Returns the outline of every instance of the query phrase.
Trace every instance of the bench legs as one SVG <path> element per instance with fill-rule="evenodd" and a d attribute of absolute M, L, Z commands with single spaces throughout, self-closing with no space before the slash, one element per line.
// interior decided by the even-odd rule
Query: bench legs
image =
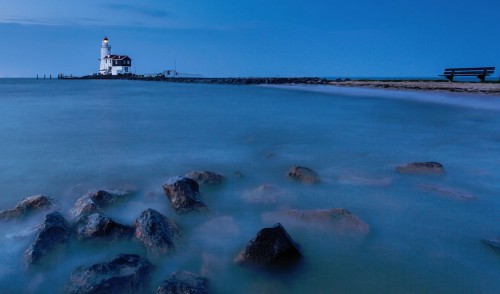
<path fill-rule="evenodd" d="M 485 82 L 485 79 L 486 75 L 478 75 L 477 78 L 478 78 L 482 81 L 480 82 Z"/>
<path fill-rule="evenodd" d="M 444 76 L 451 82 L 453 82 L 453 80 L 454 76 L 452 75 L 446 75 L 448 76 Z"/>

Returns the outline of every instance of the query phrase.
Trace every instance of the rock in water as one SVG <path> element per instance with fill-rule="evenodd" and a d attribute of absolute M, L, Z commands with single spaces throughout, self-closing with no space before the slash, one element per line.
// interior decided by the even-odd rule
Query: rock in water
<path fill-rule="evenodd" d="M 185 175 L 185 177 L 190 178 L 197 182 L 200 185 L 204 184 L 213 185 L 221 184 L 225 178 L 221 175 L 213 172 L 207 171 L 193 171 Z"/>
<path fill-rule="evenodd" d="M 483 239 L 483 242 L 499 252 L 500 252 L 500 238 L 498 239 Z"/>
<path fill-rule="evenodd" d="M 205 294 L 209 293 L 209 282 L 207 278 L 200 276 L 194 274 L 186 271 L 182 271 L 173 273 L 167 280 L 163 281 L 157 290 L 156 294 L 172 294 L 176 293 L 191 294 Z"/>
<path fill-rule="evenodd" d="M 134 230 L 132 227 L 121 224 L 116 222 L 110 218 L 105 216 L 98 213 L 93 213 L 93 214 L 81 217 L 78 221 L 76 225 L 76 229 L 77 237 L 80 240 L 101 239 L 106 240 L 121 240 L 131 238 L 133 234 Z"/>
<path fill-rule="evenodd" d="M 399 173 L 410 174 L 444 174 L 445 172 L 443 165 L 439 163 L 435 162 L 412 162 L 414 163 L 409 163 L 405 165 L 397 166 L 395 170 Z"/>
<path fill-rule="evenodd" d="M 346 234 L 367 234 L 369 231 L 369 225 L 356 216 L 344 208 L 334 208 L 330 209 L 306 210 L 289 210 L 267 213 L 262 215 L 263 220 L 271 222 L 272 221 L 283 220 L 281 221 L 289 220 L 291 225 L 300 225 L 304 227 L 322 229 L 322 231 L 331 231 L 335 233 Z"/>
<path fill-rule="evenodd" d="M 26 197 L 13 208 L 11 209 L 0 211 L 0 220 L 8 220 L 25 217 L 31 213 L 38 211 L 45 211 L 53 209 L 56 207 L 57 201 L 53 198 L 48 196 L 42 195 L 33 195 L 35 196 Z"/>
<path fill-rule="evenodd" d="M 320 181 L 318 174 L 313 170 L 309 168 L 300 166 L 294 166 L 287 172 L 287 176 L 291 179 L 304 183 L 313 184 L 311 183 L 316 183 Z"/>
<path fill-rule="evenodd" d="M 144 293 L 148 290 L 152 272 L 155 267 L 146 259 L 134 254 L 121 254 L 111 261 L 92 265 L 87 267 L 78 267 L 71 275 L 69 284 L 66 289 L 68 293 Z"/>
<path fill-rule="evenodd" d="M 70 233 L 70 227 L 68 223 L 59 212 L 52 212 L 46 216 L 44 223 L 35 240 L 24 253 L 26 269 L 34 265 L 39 265 L 49 258 L 51 254 L 59 249 L 68 241 Z"/>
<path fill-rule="evenodd" d="M 149 252 L 157 255 L 161 254 L 165 254 L 175 250 L 175 246 L 176 240 L 180 237 L 181 231 L 180 227 L 173 221 L 153 209 L 147 209 L 134 221 L 135 232 L 135 236 L 139 241 L 145 245 Z"/>
<path fill-rule="evenodd" d="M 302 255 L 294 242 L 280 223 L 279 223 L 270 228 L 265 228 L 259 231 L 254 239 L 250 241 L 245 249 L 236 257 L 235 262 L 239 264 L 261 266 L 279 266 L 290 265 L 295 263 L 302 258 Z"/>
<path fill-rule="evenodd" d="M 130 192 L 109 190 L 98 190 L 96 191 L 91 191 L 86 194 L 78 199 L 73 207 L 69 211 L 69 215 L 70 219 L 75 220 L 82 216 L 89 215 L 98 212 L 102 212 L 102 208 L 104 208 L 118 201 L 131 194 Z"/>
<path fill-rule="evenodd" d="M 164 191 L 171 203 L 172 208 L 178 213 L 184 213 L 194 211 L 206 211 L 207 207 L 204 203 L 199 200 L 199 186 L 195 180 L 185 177 L 171 177 L 163 187 Z"/>

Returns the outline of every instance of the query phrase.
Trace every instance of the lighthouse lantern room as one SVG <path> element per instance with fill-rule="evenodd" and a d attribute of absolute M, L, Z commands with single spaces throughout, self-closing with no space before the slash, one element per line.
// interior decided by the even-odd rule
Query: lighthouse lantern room
<path fill-rule="evenodd" d="M 111 54 L 111 47 L 109 41 L 107 37 L 105 37 L 102 42 L 101 47 L 100 67 L 99 72 L 100 75 L 124 75 L 131 74 L 131 58 L 126 55 L 115 55 Z"/>

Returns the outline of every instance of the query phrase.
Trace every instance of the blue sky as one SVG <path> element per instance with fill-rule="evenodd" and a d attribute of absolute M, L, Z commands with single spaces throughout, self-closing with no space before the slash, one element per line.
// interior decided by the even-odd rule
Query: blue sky
<path fill-rule="evenodd" d="M 445 67 L 482 66 L 500 66 L 500 0 L 471 1 L 459 0 L 410 0 L 374 1 L 364 0 L 340 1 L 254 0 L 250 1 L 218 0 L 123 0 L 117 1 L 95 0 L 78 1 L 58 0 L 0 0 L 0 77 L 29 77 L 39 74 L 56 74 L 60 73 L 80 75 L 97 72 L 100 44 L 103 37 L 108 35 L 115 54 L 126 54 L 132 57 L 134 69 L 137 73 L 155 73 L 176 66 L 181 72 L 202 74 L 206 76 L 263 76 L 406 77 L 433 76 L 440 74 Z"/>

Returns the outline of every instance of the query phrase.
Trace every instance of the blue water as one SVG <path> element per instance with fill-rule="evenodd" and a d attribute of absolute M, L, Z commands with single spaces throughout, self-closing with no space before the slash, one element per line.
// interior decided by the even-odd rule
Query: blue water
<path fill-rule="evenodd" d="M 188 270 L 208 276 L 214 293 L 500 293 L 500 254 L 482 244 L 481 239 L 500 237 L 500 97 L 310 86 L 283 86 L 277 87 L 206 85 L 131 81 L 76 81 L 0 79 L 0 182 L 1 190 L 0 209 L 11 208 L 25 196 L 44 194 L 59 198 L 62 212 L 67 212 L 76 199 L 90 189 L 101 188 L 135 190 L 130 199 L 107 210 L 106 214 L 121 222 L 131 224 L 142 210 L 151 207 L 172 218 L 183 228 L 183 238 L 175 253 L 161 258 L 149 257 L 157 268 L 152 283 L 153 289 L 174 270 Z M 269 225 L 260 215 L 285 208 L 301 209 L 346 208 L 370 225 L 370 233 L 360 238 L 341 236 L 314 229 L 286 228 L 305 256 L 303 265 L 291 273 L 275 273 L 242 268 L 231 261 L 259 229 Z M 34 236 L 19 239 L 11 236 L 42 221 L 44 215 L 37 215 L 25 221 L 0 225 L 0 289 L 5 292 L 46 293 L 62 292 L 72 270 L 78 266 L 110 259 L 118 253 L 137 253 L 147 257 L 145 249 L 133 241 L 114 244 L 83 244 L 72 240 L 63 256 L 53 264 L 35 273 L 23 273 L 22 255 Z M 211 211 L 205 214 L 175 215 L 161 189 L 167 178 L 187 173 L 192 170 L 212 170 L 227 176 L 225 183 L 217 187 L 201 187 L 201 194 Z M 439 161 L 448 171 L 445 176 L 411 176 L 395 174 L 395 165 L 414 161 Z M 323 180 L 318 185 L 302 185 L 288 181 L 284 176 L 288 168 L 297 164 L 314 168 Z M 247 200 L 248 193 L 262 184 L 274 185 L 284 191 L 276 201 L 261 203 Z M 234 177 L 236 171 L 243 173 L 243 178 Z"/>

